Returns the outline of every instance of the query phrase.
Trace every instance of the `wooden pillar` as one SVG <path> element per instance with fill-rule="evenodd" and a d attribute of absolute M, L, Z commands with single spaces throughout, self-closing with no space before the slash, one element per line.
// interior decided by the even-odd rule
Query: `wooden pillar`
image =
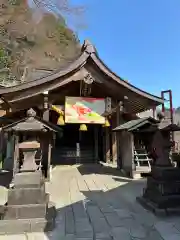
<path fill-rule="evenodd" d="M 6 150 L 6 155 L 5 160 L 3 166 L 4 169 L 12 171 L 13 169 L 13 162 L 14 146 L 14 138 L 12 134 L 10 133 L 8 133 L 7 145 Z"/>
<path fill-rule="evenodd" d="M 116 136 L 117 148 L 117 166 L 120 170 L 122 167 L 122 162 L 120 150 L 120 133 L 116 132 Z M 120 114 L 120 108 L 118 108 L 116 114 L 116 124 L 118 127 L 121 123 Z"/>
<path fill-rule="evenodd" d="M 13 178 L 14 176 L 19 170 L 19 159 L 20 161 L 19 156 L 20 158 L 19 153 L 19 137 L 20 136 L 16 135 L 14 137 L 15 141 L 14 139 L 14 146 L 13 159 L 14 163 L 13 161 Z"/>
<path fill-rule="evenodd" d="M 94 146 L 95 160 L 97 163 L 99 160 L 99 151 L 98 144 L 99 146 L 98 135 L 98 126 L 94 126 Z"/>
<path fill-rule="evenodd" d="M 42 145 L 42 170 L 45 177 L 46 178 L 48 177 L 49 167 L 48 163 L 49 164 L 48 160 L 49 156 L 49 136 L 45 135 L 43 137 L 42 135 L 41 145 L 42 143 L 41 147 Z"/>
<path fill-rule="evenodd" d="M 117 142 L 116 133 L 112 131 L 114 127 L 115 128 L 117 126 L 116 121 L 116 113 L 115 113 L 112 118 L 111 125 L 111 134 L 112 142 L 111 140 L 112 144 L 112 162 L 115 163 L 117 162 Z"/>
<path fill-rule="evenodd" d="M 113 132 L 111 133 L 112 137 L 112 159 L 113 163 L 117 163 L 118 168 L 122 167 L 121 166 L 120 149 L 119 151 L 120 145 L 119 147 L 120 142 L 119 140 L 120 134 L 116 132 L 111 131 Z M 120 109 L 119 106 L 116 110 L 116 111 L 112 117 L 111 126 L 112 129 L 114 129 L 114 128 L 119 126 L 120 124 Z M 117 102 L 116 104 L 118 104 Z"/>
<path fill-rule="evenodd" d="M 52 143 L 51 139 L 49 139 L 48 152 L 48 161 L 47 174 L 47 180 L 50 180 L 50 171 L 51 159 L 51 155 Z"/>
<path fill-rule="evenodd" d="M 105 127 L 105 162 L 110 162 L 111 158 L 110 149 L 110 130 L 108 126 L 106 129 Z"/>

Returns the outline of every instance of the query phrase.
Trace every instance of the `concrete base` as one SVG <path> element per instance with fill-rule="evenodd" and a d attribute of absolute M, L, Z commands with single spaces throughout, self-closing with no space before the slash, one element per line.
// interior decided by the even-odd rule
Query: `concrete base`
<path fill-rule="evenodd" d="M 45 218 L 41 218 L 21 219 L 14 219 L 4 220 L 0 220 L 0 235 L 19 234 L 21 234 L 31 232 L 46 232 L 51 231 L 54 229 L 55 225 L 55 216 L 56 212 L 54 207 L 51 205 L 49 207 Z"/>
<path fill-rule="evenodd" d="M 27 172 L 17 173 L 14 178 L 14 187 L 17 188 L 37 188 L 41 187 L 44 182 L 44 180 L 42 176 L 39 171 L 35 172 Z"/>
<path fill-rule="evenodd" d="M 146 207 L 150 208 L 153 212 L 162 211 L 168 212 L 177 211 L 177 209 L 180 209 L 180 170 L 179 168 L 171 167 L 165 167 L 153 166 L 152 169 L 150 176 L 147 179 L 147 185 L 145 189 L 144 190 L 143 195 L 141 198 L 137 198 L 139 202 Z"/>
<path fill-rule="evenodd" d="M 0 234 L 20 234 L 26 232 L 39 232 L 50 231 L 54 226 L 55 213 L 55 209 L 53 205 L 49 206 L 49 195 L 45 191 L 45 186 L 44 179 L 40 171 L 35 172 L 29 172 L 17 173 L 14 178 L 14 187 L 9 189 L 8 194 L 8 200 L 5 206 L 0 207 Z"/>
<path fill-rule="evenodd" d="M 157 204 L 153 202 L 146 198 L 142 197 L 137 197 L 136 199 L 138 203 L 140 203 L 145 209 L 149 210 L 155 214 L 155 215 L 164 216 L 178 214 L 180 214 L 180 209 L 179 207 L 175 208 L 160 209 L 157 205 Z"/>

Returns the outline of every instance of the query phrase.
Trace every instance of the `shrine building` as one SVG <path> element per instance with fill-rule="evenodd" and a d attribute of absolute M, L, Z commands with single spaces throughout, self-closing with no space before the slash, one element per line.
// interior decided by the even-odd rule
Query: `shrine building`
<path fill-rule="evenodd" d="M 24 82 L 16 86 L 0 88 L 0 95 L 2 100 L 1 109 L 6 112 L 0 119 L 1 127 L 19 120 L 25 117 L 27 110 L 32 108 L 36 113 L 38 117 L 52 125 L 58 125 L 61 130 L 55 134 L 53 144 L 52 142 L 51 161 L 51 165 L 72 164 L 79 164 L 105 162 L 117 163 L 119 168 L 127 168 L 134 164 L 134 147 L 138 140 L 134 135 L 127 131 L 128 126 L 121 132 L 113 130 L 122 125 L 133 120 L 139 121 L 138 114 L 149 109 L 154 109 L 164 103 L 163 98 L 146 92 L 134 86 L 120 77 L 110 70 L 100 58 L 95 48 L 89 41 L 85 41 L 82 47 L 80 56 L 67 66 L 49 74 L 32 81 Z M 7 143 L 0 149 L 5 149 L 4 164 L 6 164 L 7 159 L 12 158 L 13 136 L 7 136 Z"/>

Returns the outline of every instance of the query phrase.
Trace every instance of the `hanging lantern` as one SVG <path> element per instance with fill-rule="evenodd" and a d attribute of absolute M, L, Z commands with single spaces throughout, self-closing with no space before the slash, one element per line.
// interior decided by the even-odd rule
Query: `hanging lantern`
<path fill-rule="evenodd" d="M 65 125 L 64 119 L 62 115 L 60 115 L 57 121 L 57 124 L 61 126 Z"/>
<path fill-rule="evenodd" d="M 79 130 L 80 131 L 87 131 L 87 127 L 86 124 L 81 124 Z"/>
<path fill-rule="evenodd" d="M 105 124 L 101 127 L 110 127 L 110 124 L 107 118 L 105 121 Z"/>

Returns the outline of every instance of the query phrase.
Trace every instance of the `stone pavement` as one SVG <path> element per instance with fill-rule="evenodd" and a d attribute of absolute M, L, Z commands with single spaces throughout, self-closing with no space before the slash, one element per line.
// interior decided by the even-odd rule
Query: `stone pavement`
<path fill-rule="evenodd" d="M 0 240 L 12 240 L 16 239 L 21 240 L 107 240 L 137 240 L 141 239 L 152 240 L 180 240 L 180 217 L 162 218 L 157 217 L 142 208 L 136 201 L 136 196 L 141 195 L 146 180 L 130 180 L 120 176 L 118 171 L 114 169 L 106 167 L 88 165 L 86 166 L 61 166 L 55 167 L 52 171 L 52 180 L 47 186 L 47 190 L 50 194 L 50 200 L 56 204 L 57 211 L 56 226 L 53 232 L 47 233 L 34 233 L 12 236 L 0 236 Z"/>

